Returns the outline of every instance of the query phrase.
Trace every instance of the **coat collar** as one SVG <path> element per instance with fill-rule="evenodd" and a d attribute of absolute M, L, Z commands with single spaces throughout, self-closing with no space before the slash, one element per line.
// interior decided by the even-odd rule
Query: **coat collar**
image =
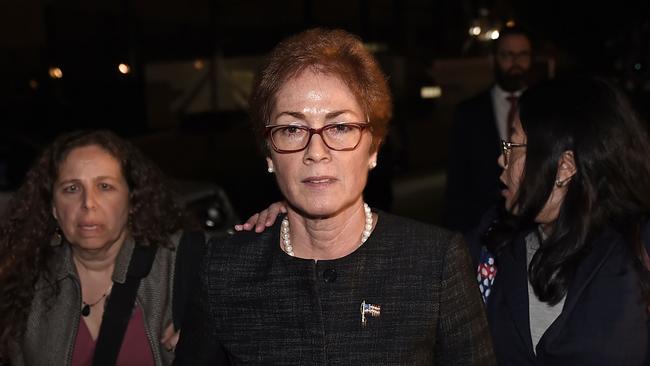
<path fill-rule="evenodd" d="M 531 231 L 526 231 L 518 234 L 514 241 L 515 245 L 505 249 L 499 257 L 497 265 L 498 271 L 496 279 L 503 282 L 500 286 L 507 305 L 510 309 L 514 324 L 516 329 L 523 341 L 527 346 L 530 357 L 534 357 L 530 330 L 528 292 L 528 281 L 525 238 Z"/>
<path fill-rule="evenodd" d="M 60 245 L 55 247 L 54 248 L 54 254 L 50 259 L 50 268 L 53 268 L 53 272 L 57 281 L 59 281 L 67 277 L 71 277 L 78 278 L 78 274 L 72 258 L 72 250 L 70 246 L 66 241 Z M 124 283 L 126 279 L 128 267 L 135 247 L 135 241 L 129 236 L 124 242 L 117 256 L 114 271 L 112 276 L 112 280 L 117 283 Z"/>
<path fill-rule="evenodd" d="M 590 251 L 578 267 L 575 274 L 568 287 L 566 298 L 562 311 L 556 320 L 549 327 L 540 340 L 538 346 L 541 349 L 559 335 L 562 329 L 570 318 L 580 297 L 592 280 L 609 258 L 613 249 L 617 246 L 621 245 L 622 236 L 611 228 L 605 228 L 595 241 L 591 245 Z"/>
<path fill-rule="evenodd" d="M 526 253 L 525 238 L 529 231 L 516 237 L 515 244 L 510 250 L 505 249 L 499 259 L 498 272 L 497 278 L 503 281 L 502 287 L 503 295 L 510 309 L 515 327 L 527 346 L 530 358 L 535 358 L 530 331 L 530 326 L 528 292 L 528 276 L 526 262 Z M 606 228 L 592 244 L 590 253 L 582 261 L 569 285 L 565 302 L 562 311 L 558 317 L 548 328 L 537 345 L 537 350 L 543 350 L 560 334 L 585 289 L 596 275 L 607 260 L 614 248 L 620 244 L 621 237 L 616 231 Z"/>

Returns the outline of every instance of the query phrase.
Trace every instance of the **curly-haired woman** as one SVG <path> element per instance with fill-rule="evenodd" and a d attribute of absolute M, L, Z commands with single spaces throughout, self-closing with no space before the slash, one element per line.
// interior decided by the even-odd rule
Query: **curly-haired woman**
<path fill-rule="evenodd" d="M 113 352 L 119 363 L 146 365 L 165 365 L 171 363 L 178 333 L 172 323 L 172 290 L 182 212 L 165 186 L 160 172 L 132 145 L 108 131 L 73 132 L 60 137 L 46 149 L 28 173 L 25 181 L 14 197 L 0 228 L 0 364 L 9 361 L 14 365 L 73 365 L 90 364 L 94 356 L 98 337 L 107 331 L 101 326 L 113 298 L 126 298 L 115 289 L 126 286 L 138 266 L 144 262 L 133 308 L 129 305 L 125 316 L 122 347 Z M 141 248 L 149 248 L 152 260 L 135 263 Z M 108 329 L 114 326 L 105 320 Z"/>

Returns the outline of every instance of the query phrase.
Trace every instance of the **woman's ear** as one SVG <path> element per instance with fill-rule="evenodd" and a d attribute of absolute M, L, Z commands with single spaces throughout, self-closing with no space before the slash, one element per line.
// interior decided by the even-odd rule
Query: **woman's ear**
<path fill-rule="evenodd" d="M 374 155 L 374 157 L 376 161 L 376 156 L 383 141 L 382 140 L 377 138 L 373 135 L 371 134 L 370 153 L 372 159 Z"/>
<path fill-rule="evenodd" d="M 573 151 L 567 149 L 561 156 L 558 164 L 558 168 L 555 182 L 556 186 L 561 187 L 565 186 L 577 172 L 574 155 Z"/>

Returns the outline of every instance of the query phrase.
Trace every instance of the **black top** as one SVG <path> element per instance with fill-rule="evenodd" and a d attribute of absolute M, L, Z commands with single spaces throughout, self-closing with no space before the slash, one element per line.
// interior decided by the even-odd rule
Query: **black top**
<path fill-rule="evenodd" d="M 239 233 L 212 243 L 201 269 L 200 291 L 182 331 L 175 364 L 190 365 L 213 364 L 264 364 L 319 365 L 334 364 L 429 365 L 488 365 L 494 362 L 485 316 L 467 250 L 460 237 L 442 229 L 380 212 L 376 228 L 364 245 L 346 257 L 334 260 L 309 260 L 290 257 L 281 250 L 279 243 L 280 219 L 272 228 L 261 234 Z M 381 307 L 376 318 L 367 310 L 367 324 L 362 326 L 361 304 Z"/>

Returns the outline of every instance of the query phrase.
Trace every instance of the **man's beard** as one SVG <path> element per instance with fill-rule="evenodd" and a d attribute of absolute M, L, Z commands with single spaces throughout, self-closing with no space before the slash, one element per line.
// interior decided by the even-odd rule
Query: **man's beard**
<path fill-rule="evenodd" d="M 522 89 L 526 86 L 528 73 L 527 70 L 517 67 L 513 67 L 506 71 L 502 70 L 497 66 L 495 69 L 495 78 L 498 85 L 504 90 L 508 92 L 514 92 Z"/>

